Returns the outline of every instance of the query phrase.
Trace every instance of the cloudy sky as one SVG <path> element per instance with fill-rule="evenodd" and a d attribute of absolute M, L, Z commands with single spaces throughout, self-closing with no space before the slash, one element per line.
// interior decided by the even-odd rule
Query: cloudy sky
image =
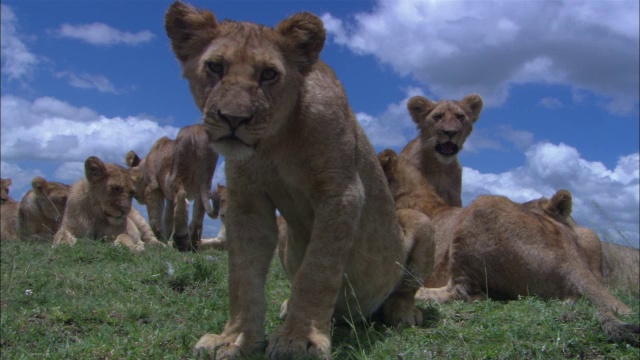
<path fill-rule="evenodd" d="M 464 167 L 463 202 L 467 204 L 480 194 L 501 194 L 520 202 L 551 194 L 564 187 L 574 194 L 574 216 L 579 223 L 595 228 L 602 236 L 639 246 L 639 1 L 376 1 L 192 1 L 197 6 L 209 8 L 221 19 L 245 20 L 273 26 L 296 11 L 311 11 L 322 17 L 329 35 L 321 57 L 335 69 L 346 89 L 353 109 L 378 152 L 386 147 L 400 151 L 417 133 L 405 107 L 408 98 L 419 94 L 432 99 L 459 99 L 472 92 L 480 93 L 486 102 L 481 117 L 460 158 Z M 70 184 L 83 176 L 83 162 L 91 154 L 122 165 L 126 151 L 133 149 L 143 156 L 160 136 L 175 136 L 180 127 L 198 122 L 200 118 L 163 29 L 163 16 L 170 1 L 30 1 L 3 0 L 1 7 L 1 177 L 13 179 L 12 196 L 19 199 L 29 187 L 33 175 Z M 205 236 L 214 236 L 217 224 L 207 219 Z M 225 183 L 220 159 L 214 181 Z"/>

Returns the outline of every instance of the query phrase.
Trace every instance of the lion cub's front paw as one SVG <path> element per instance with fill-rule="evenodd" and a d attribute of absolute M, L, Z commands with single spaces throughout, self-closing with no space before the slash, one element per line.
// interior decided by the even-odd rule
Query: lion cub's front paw
<path fill-rule="evenodd" d="M 412 297 L 397 295 L 392 295 L 383 305 L 383 314 L 385 323 L 390 326 L 406 327 L 417 326 L 421 326 L 423 322 L 423 316 L 421 311 L 415 307 L 415 301 Z"/>
<path fill-rule="evenodd" d="M 264 340 L 255 341 L 251 344 L 247 344 L 247 339 L 241 334 L 227 335 L 205 334 L 200 339 L 195 346 L 194 353 L 198 358 L 204 358 L 220 360 L 223 359 L 239 359 L 245 357 L 251 353 L 263 351 L 265 346 Z"/>
<path fill-rule="evenodd" d="M 55 235 L 52 246 L 55 247 L 59 245 L 63 245 L 74 246 L 77 240 L 69 231 L 65 230 L 61 230 Z"/>
<path fill-rule="evenodd" d="M 271 334 L 267 351 L 267 355 L 272 359 L 303 359 L 308 358 L 331 359 L 331 343 L 328 335 L 314 329 L 310 332 L 295 328 L 288 327 L 284 323 Z"/>

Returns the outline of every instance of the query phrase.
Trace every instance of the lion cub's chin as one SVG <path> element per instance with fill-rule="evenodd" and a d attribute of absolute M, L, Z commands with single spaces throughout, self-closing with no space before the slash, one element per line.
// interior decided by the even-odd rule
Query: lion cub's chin
<path fill-rule="evenodd" d="M 439 162 L 445 165 L 447 165 L 453 163 L 457 158 L 457 154 L 449 155 L 445 155 L 438 153 L 440 152 L 435 152 L 437 158 Z"/>
<path fill-rule="evenodd" d="M 256 151 L 255 147 L 250 146 L 240 141 L 226 140 L 219 140 L 211 143 L 214 150 L 225 157 L 225 159 L 230 160 L 244 160 L 249 158 L 253 156 Z"/>

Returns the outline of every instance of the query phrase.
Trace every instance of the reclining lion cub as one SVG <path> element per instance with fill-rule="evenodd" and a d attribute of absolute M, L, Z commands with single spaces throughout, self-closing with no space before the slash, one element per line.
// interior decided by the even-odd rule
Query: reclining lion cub
<path fill-rule="evenodd" d="M 65 208 L 69 192 L 70 186 L 57 182 L 49 181 L 39 176 L 32 178 L 32 189 L 27 192 L 21 200 L 18 213 L 18 233 L 21 240 L 30 240 L 51 241 L 59 228 Z"/>
<path fill-rule="evenodd" d="M 216 217 L 209 201 L 208 195 L 217 163 L 218 155 L 210 146 L 207 134 L 201 124 L 195 124 L 181 129 L 174 141 L 164 137 L 156 141 L 146 158 L 141 160 L 134 151 L 129 151 L 126 156 L 127 165 L 140 173 L 137 177 L 134 196 L 140 204 L 146 204 L 150 224 L 156 236 L 168 240 L 172 239 L 177 249 L 181 251 L 194 250 L 198 247 L 202 234 L 204 216 L 205 212 L 212 218 Z M 192 218 L 190 224 L 186 199 L 194 200 Z"/>
<path fill-rule="evenodd" d="M 623 323 L 614 316 L 614 312 L 629 314 L 631 309 L 608 292 L 601 280 L 594 275 L 578 244 L 578 236 L 569 221 L 572 204 L 571 194 L 565 190 L 558 191 L 550 200 L 543 198 L 524 204 L 517 204 L 502 196 L 480 196 L 466 208 L 449 207 L 435 194 L 431 185 L 415 174 L 415 168 L 399 166 L 395 153 L 391 150 L 384 150 L 379 156 L 397 207 L 415 209 L 429 214 L 434 224 L 438 241 L 449 244 L 445 255 L 436 258 L 435 273 L 442 271 L 440 275 L 448 276 L 447 285 L 437 288 L 421 288 L 417 295 L 418 299 L 440 301 L 483 299 L 488 296 L 499 299 L 516 299 L 520 296 L 534 295 L 564 299 L 575 299 L 584 295 L 597 306 L 603 331 L 613 340 L 637 343 L 638 325 Z M 443 272 L 440 266 L 447 266 Z"/>
<path fill-rule="evenodd" d="M 412 325 L 420 323 L 420 313 L 415 307 L 414 295 L 425 272 L 429 270 L 433 231 L 427 217 L 414 210 L 395 212 L 392 198 L 372 147 L 349 107 L 345 92 L 331 69 L 318 58 L 324 44 L 325 32 L 322 21 L 310 12 L 291 16 L 272 28 L 244 22 L 218 21 L 212 13 L 175 1 L 166 12 L 165 25 L 174 51 L 182 66 L 196 104 L 204 115 L 204 124 L 214 147 L 226 160 L 228 207 L 226 217 L 229 263 L 230 317 L 221 335 L 206 334 L 197 342 L 195 351 L 226 360 L 264 351 L 267 344 L 264 333 L 265 307 L 264 289 L 268 268 L 277 245 L 276 208 L 289 225 L 284 266 L 292 283 L 286 319 L 269 337 L 267 353 L 271 358 L 331 357 L 330 332 L 332 316 L 340 320 L 352 313 L 356 320 L 382 307 L 387 323 Z"/>
<path fill-rule="evenodd" d="M 116 244 L 121 244 L 135 251 L 143 251 L 145 243 L 165 246 L 157 240 L 145 220 L 131 204 L 133 196 L 133 180 L 128 170 L 118 165 L 109 163 L 105 164 L 99 158 L 91 156 L 85 162 L 85 178 L 73 184 L 71 188 L 60 228 L 53 238 L 53 247 L 63 244 L 73 246 L 76 242 L 78 237 L 85 238 L 103 239 Z"/>

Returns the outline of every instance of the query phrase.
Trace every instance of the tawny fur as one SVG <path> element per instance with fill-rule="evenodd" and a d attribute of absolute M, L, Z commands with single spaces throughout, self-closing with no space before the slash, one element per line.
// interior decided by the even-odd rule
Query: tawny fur
<path fill-rule="evenodd" d="M 201 239 L 198 249 L 204 249 L 213 248 L 219 250 L 226 250 L 227 246 L 226 237 L 226 229 L 225 224 L 226 220 L 227 200 L 226 186 L 217 183 L 215 192 L 210 192 L 209 196 L 211 199 L 214 214 L 219 218 L 221 224 L 218 235 L 214 238 Z"/>
<path fill-rule="evenodd" d="M 99 239 L 117 244 L 121 244 L 135 251 L 144 251 L 144 244 L 164 246 L 151 233 L 149 226 L 131 204 L 134 190 L 133 182 L 130 171 L 116 164 L 104 163 L 98 158 L 91 156 L 85 162 L 85 174 L 86 178 L 74 183 L 71 187 L 61 226 L 54 238 L 53 247 L 63 244 L 73 246 L 79 238 Z"/>
<path fill-rule="evenodd" d="M 214 213 L 208 198 L 218 157 L 217 153 L 210 146 L 208 137 L 202 125 L 198 124 L 182 128 L 174 141 L 164 136 L 154 144 L 146 158 L 141 160 L 134 151 L 129 151 L 126 157 L 126 162 L 129 167 L 134 169 L 134 175 L 136 191 L 134 197 L 142 204 L 146 204 L 150 223 L 155 235 L 160 238 L 173 241 L 177 249 L 183 251 L 197 249 L 201 239 L 205 212 L 214 219 Z M 194 200 L 192 218 L 189 224 L 186 199 Z"/>
<path fill-rule="evenodd" d="M 536 295 L 549 298 L 574 299 L 585 296 L 596 305 L 603 329 L 612 340 L 637 344 L 638 325 L 621 322 L 614 316 L 614 312 L 629 314 L 631 309 L 608 292 L 602 281 L 590 269 L 588 260 L 578 244 L 578 235 L 569 222 L 572 204 L 571 194 L 565 190 L 558 191 L 550 200 L 543 198 L 524 204 L 517 204 L 502 196 L 480 196 L 466 208 L 450 207 L 436 195 L 432 186 L 415 174 L 415 168 L 401 166 L 393 150 L 385 150 L 378 156 L 387 177 L 398 208 L 412 208 L 421 211 L 430 216 L 436 229 L 436 240 L 444 251 L 436 253 L 435 280 L 439 281 L 446 277 L 446 286 L 420 289 L 416 297 L 422 300 L 435 300 L 441 302 L 478 299 L 489 297 L 500 299 L 516 299 L 520 296 Z"/>
<path fill-rule="evenodd" d="M 70 186 L 57 182 L 49 181 L 39 176 L 32 178 L 32 189 L 27 192 L 20 201 L 17 223 L 18 235 L 21 240 L 30 240 L 50 242 L 60 226 L 69 193 Z"/>
<path fill-rule="evenodd" d="M 5 178 L 1 178 L 0 181 L 0 205 L 2 205 L 6 203 L 15 203 L 16 201 L 12 198 L 9 195 L 9 189 L 12 184 L 12 180 L 9 178 L 3 179 Z"/>
<path fill-rule="evenodd" d="M 399 161 L 406 166 L 410 166 L 416 169 L 433 187 L 438 194 L 448 205 L 462 207 L 461 190 L 462 168 L 457 157 L 458 152 L 462 149 L 466 140 L 473 130 L 473 126 L 478 119 L 483 106 L 482 98 L 476 94 L 471 94 L 459 101 L 451 100 L 444 100 L 435 102 L 421 96 L 412 97 L 407 104 L 409 112 L 419 131 L 419 135 L 406 146 L 399 155 Z"/>
<path fill-rule="evenodd" d="M 17 216 L 19 205 L 20 204 L 9 196 L 9 188 L 12 184 L 12 179 L 0 179 L 0 240 L 15 240 L 18 238 L 17 233 Z"/>
<path fill-rule="evenodd" d="M 457 157 L 473 130 L 473 126 L 478 119 L 483 106 L 482 98 L 476 94 L 470 94 L 459 101 L 451 100 L 433 101 L 421 96 L 412 97 L 407 104 L 408 110 L 419 131 L 419 135 L 404 148 L 398 157 L 400 166 L 413 168 L 422 179 L 430 184 L 440 199 L 450 206 L 462 207 L 461 187 L 462 183 L 462 168 Z M 590 267 L 595 276 L 602 280 L 602 245 L 596 233 L 590 229 L 578 226 L 570 217 L 569 220 L 579 236 L 579 245 L 589 260 Z M 449 220 L 450 216 L 445 215 L 438 218 L 436 229 L 436 269 L 426 281 L 426 286 L 442 286 L 448 277 L 446 273 L 446 248 L 439 239 L 443 238 L 454 224 Z"/>
<path fill-rule="evenodd" d="M 320 18 L 308 13 L 300 13 L 283 20 L 274 29 L 250 23 L 228 21 L 220 22 L 209 12 L 176 1 L 166 13 L 165 26 L 174 51 L 180 61 L 196 104 L 203 113 L 205 127 L 216 150 L 225 157 L 229 206 L 226 215 L 227 244 L 229 255 L 230 317 L 221 335 L 207 334 L 196 344 L 196 351 L 227 359 L 262 351 L 267 346 L 263 328 L 265 313 L 264 287 L 268 268 L 277 245 L 278 234 L 276 208 L 287 222 L 287 239 L 284 251 L 284 267 L 292 282 L 287 318 L 269 337 L 267 353 L 271 358 L 331 357 L 330 329 L 332 316 L 340 321 L 351 316 L 356 321 L 382 307 L 388 323 L 411 325 L 419 323 L 421 313 L 415 308 L 413 295 L 428 264 L 428 250 L 432 244 L 432 228 L 426 216 L 410 209 L 396 215 L 392 198 L 372 147 L 350 109 L 345 92 L 332 70 L 318 58 L 325 41 L 325 31 Z"/>

